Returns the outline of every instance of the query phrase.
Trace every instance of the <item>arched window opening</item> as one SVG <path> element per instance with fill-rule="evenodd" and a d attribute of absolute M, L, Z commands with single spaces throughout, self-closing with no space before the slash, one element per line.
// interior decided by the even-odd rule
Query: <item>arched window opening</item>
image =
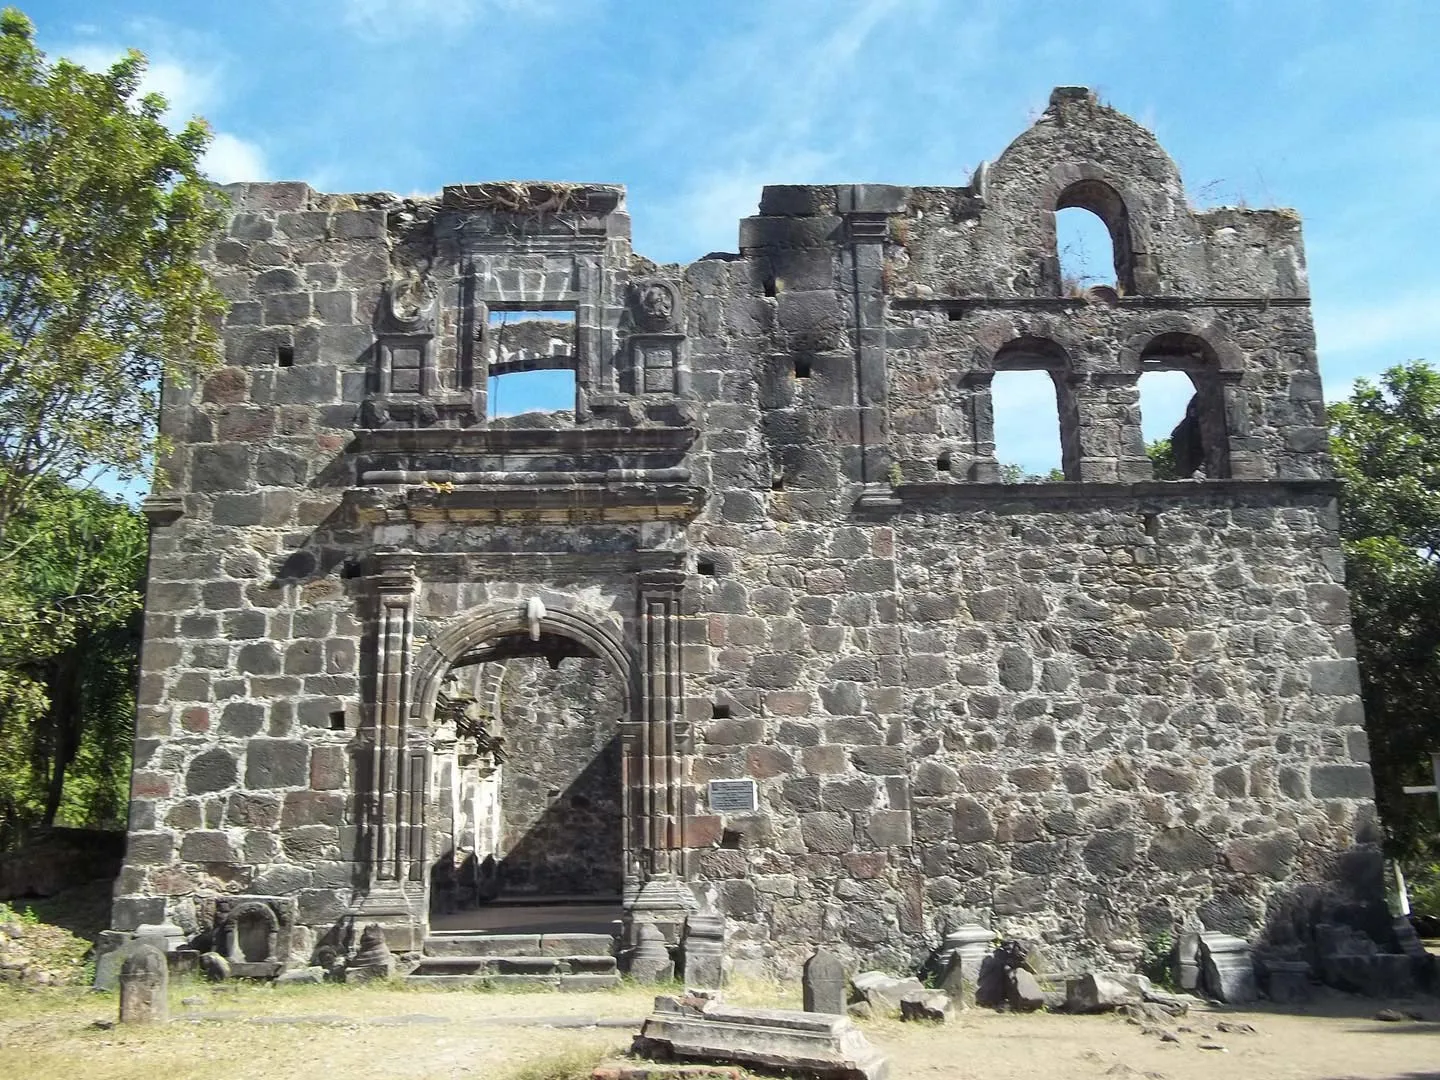
<path fill-rule="evenodd" d="M 1005 483 L 1046 482 L 1066 479 L 1062 464 L 1060 428 L 1056 413 L 1057 397 L 1056 385 L 1049 371 L 1037 369 L 996 371 L 990 387 L 994 423 L 995 458 L 998 464 L 1000 481 Z"/>
<path fill-rule="evenodd" d="M 576 312 L 572 311 L 491 310 L 486 329 L 487 393 L 487 419 L 497 419 L 533 414 L 549 414 L 552 419 L 573 419 L 577 388 Z"/>
<path fill-rule="evenodd" d="M 1061 193 L 1056 202 L 1057 257 L 1060 268 L 1061 295 L 1070 295 L 1072 287 L 1076 293 L 1093 284 L 1113 284 L 1122 295 L 1135 293 L 1133 249 L 1129 214 L 1122 198 L 1112 187 L 1100 181 L 1084 180 L 1071 185 Z M 1104 280 L 1112 269 L 1114 279 Z M 1074 214 L 1067 211 L 1084 211 L 1089 213 Z M 1078 257 L 1083 250 L 1084 260 Z M 1067 259 L 1067 246 L 1071 248 Z"/>
<path fill-rule="evenodd" d="M 1055 220 L 1061 296 L 1080 297 L 1090 286 L 1114 283 L 1112 240 L 1106 224 L 1095 213 L 1079 208 L 1056 210 Z"/>
<path fill-rule="evenodd" d="M 1195 388 L 1186 372 L 1172 370 L 1155 370 L 1142 373 L 1138 385 L 1141 425 L 1147 454 L 1153 465 L 1155 478 L 1161 480 L 1187 479 L 1195 469 L 1181 473 L 1176 457 L 1175 433 L 1185 421 L 1188 407 L 1194 396 Z M 1187 448 L 1182 445 L 1181 453 L 1188 463 Z M 1182 430 L 1179 436 L 1183 444 L 1186 433 Z"/>
<path fill-rule="evenodd" d="M 995 354 L 990 396 L 995 455 L 1001 482 L 1047 482 L 1078 479 L 1078 416 L 1065 376 L 1070 364 L 1065 350 L 1051 339 L 1025 335 L 1006 343 Z"/>
<path fill-rule="evenodd" d="M 1151 449 L 1157 479 L 1225 478 L 1230 475 L 1228 430 L 1218 356 L 1210 343 L 1195 335 L 1172 331 L 1152 339 L 1141 353 L 1142 374 L 1140 380 L 1142 427 L 1148 448 L 1162 438 L 1168 441 L 1168 447 Z M 1163 429 L 1174 421 L 1167 435 Z"/>

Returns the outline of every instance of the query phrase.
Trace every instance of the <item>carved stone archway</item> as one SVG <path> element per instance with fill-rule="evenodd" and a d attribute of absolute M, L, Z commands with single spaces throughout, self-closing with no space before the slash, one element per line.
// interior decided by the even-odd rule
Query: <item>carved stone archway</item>
<path fill-rule="evenodd" d="M 429 739 L 437 696 L 447 672 L 479 648 L 511 635 L 531 633 L 534 613 L 525 600 L 493 604 L 453 617 L 429 643 L 414 648 L 414 606 L 421 580 L 415 556 L 383 555 L 374 558 L 371 575 L 377 601 L 375 643 L 375 699 L 371 734 L 369 786 L 362 801 L 369 886 L 357 913 L 367 917 L 405 914 L 418 936 L 423 934 L 428 890 L 426 808 L 431 767 Z M 621 724 L 625 883 L 624 902 L 627 912 L 658 919 L 694 908 L 694 896 L 684 884 L 682 783 L 689 738 L 684 720 L 679 618 L 683 571 L 645 569 L 634 574 L 636 606 L 632 622 L 590 609 L 577 598 L 547 586 L 539 630 L 568 638 L 608 664 L 623 687 L 626 705 Z"/>

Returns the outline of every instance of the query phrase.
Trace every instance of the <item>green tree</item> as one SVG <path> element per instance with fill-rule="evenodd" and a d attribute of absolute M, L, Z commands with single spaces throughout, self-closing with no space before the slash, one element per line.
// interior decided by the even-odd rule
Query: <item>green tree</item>
<path fill-rule="evenodd" d="M 133 509 L 77 487 L 104 475 L 128 482 L 145 474 L 161 447 L 156 426 L 161 385 L 182 384 L 218 359 L 218 318 L 225 306 L 198 261 L 221 222 L 214 188 L 199 171 L 210 132 L 198 118 L 174 132 L 164 124 L 165 99 L 138 93 L 145 59 L 134 51 L 106 71 L 92 72 L 62 59 L 51 63 L 35 46 L 33 24 L 17 9 L 0 10 L 0 826 L 61 820 L 77 824 L 114 818 L 127 769 L 146 529 Z"/>
<path fill-rule="evenodd" d="M 14 557 L 0 601 L 0 816 L 11 826 L 37 821 L 49 825 L 59 817 L 74 825 L 115 819 L 127 773 L 147 535 L 144 518 L 128 506 L 94 491 L 78 491 L 53 480 L 37 485 L 25 507 L 12 521 L 8 539 Z"/>
<path fill-rule="evenodd" d="M 1385 370 L 1376 384 L 1358 379 L 1349 400 L 1330 406 L 1331 443 L 1338 474 L 1345 483 L 1339 518 L 1347 565 L 1377 800 L 1393 856 L 1435 858 L 1440 852 L 1435 800 L 1404 795 L 1403 785 L 1429 783 L 1429 753 L 1440 751 L 1440 373 L 1424 362 L 1414 361 Z"/>
<path fill-rule="evenodd" d="M 1146 445 L 1146 452 L 1152 463 L 1154 478 L 1158 480 L 1176 480 L 1180 479 L 1170 438 L 1161 438 Z"/>
<path fill-rule="evenodd" d="M 105 72 L 92 72 L 63 59 L 51 64 L 35 46 L 33 25 L 19 10 L 0 11 L 0 554 L 10 521 L 44 480 L 72 481 L 106 471 L 126 480 L 144 475 L 154 449 L 159 388 L 165 376 L 183 379 L 218 356 L 216 320 L 224 305 L 199 264 L 197 256 L 219 226 L 219 213 L 199 166 L 210 132 L 198 118 L 174 133 L 161 121 L 167 104 L 161 95 L 137 96 L 145 59 L 134 51 Z"/>

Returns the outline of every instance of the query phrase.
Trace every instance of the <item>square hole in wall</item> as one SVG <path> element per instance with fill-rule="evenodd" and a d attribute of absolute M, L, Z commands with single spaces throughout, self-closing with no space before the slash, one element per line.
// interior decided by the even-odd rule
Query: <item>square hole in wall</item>
<path fill-rule="evenodd" d="M 347 729 L 346 715 L 343 710 L 332 711 L 329 715 L 330 725 L 331 730 L 341 731 Z"/>
<path fill-rule="evenodd" d="M 487 372 L 487 416 L 493 418 L 530 413 L 555 413 L 575 409 L 578 336 L 575 310 L 497 309 L 493 306 L 487 317 L 484 354 Z"/>
<path fill-rule="evenodd" d="M 699 556 L 696 561 L 696 574 L 703 576 L 717 576 L 717 563 L 713 557 Z"/>
<path fill-rule="evenodd" d="M 293 367 L 295 359 L 295 348 L 293 344 L 287 343 L 282 343 L 277 345 L 276 352 L 276 364 L 280 367 Z"/>
<path fill-rule="evenodd" d="M 712 704 L 712 718 L 717 720 L 730 719 L 732 715 L 732 710 L 730 705 L 726 703 L 716 702 Z"/>

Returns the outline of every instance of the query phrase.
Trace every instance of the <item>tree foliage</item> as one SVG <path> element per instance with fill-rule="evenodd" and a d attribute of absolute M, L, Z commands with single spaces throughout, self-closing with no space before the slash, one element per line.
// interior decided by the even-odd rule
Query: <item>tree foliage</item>
<path fill-rule="evenodd" d="M 140 478 L 156 455 L 159 388 L 169 379 L 182 383 L 218 358 L 217 322 L 224 305 L 200 265 L 198 257 L 221 223 L 213 188 L 199 170 L 210 132 L 200 119 L 173 131 L 165 125 L 165 99 L 138 92 L 145 59 L 134 51 L 105 71 L 92 72 L 65 60 L 50 62 L 35 46 L 33 24 L 15 8 L 0 10 L 0 835 L 32 822 L 98 823 L 116 818 L 124 802 L 132 724 L 146 530 L 140 516 L 123 503 L 80 488 L 102 475 L 124 482 Z"/>
<path fill-rule="evenodd" d="M 8 541 L 13 561 L 0 582 L 0 817 L 9 830 L 31 822 L 80 824 L 113 821 L 120 814 L 128 772 L 147 532 L 143 517 L 122 502 L 46 480 L 33 491 L 26 507 L 12 520 Z"/>
<path fill-rule="evenodd" d="M 0 543 L 10 521 L 43 479 L 71 481 L 105 471 L 129 480 L 144 473 L 153 450 L 160 380 L 212 362 L 218 353 L 215 319 L 224 306 L 196 259 L 218 226 L 218 211 L 198 166 L 210 133 L 199 119 L 172 133 L 161 120 L 167 105 L 160 95 L 137 96 L 145 59 L 134 51 L 105 72 L 92 72 L 63 59 L 51 64 L 35 46 L 32 24 L 18 9 L 0 11 Z"/>
<path fill-rule="evenodd" d="M 1330 406 L 1329 415 L 1337 472 L 1345 484 L 1340 523 L 1346 557 L 1377 799 L 1393 855 L 1440 857 L 1440 833 L 1435 799 L 1404 795 L 1402 786 L 1430 783 L 1429 754 L 1440 751 L 1440 373 L 1420 360 L 1386 369 L 1377 384 L 1359 379 L 1349 400 Z"/>

